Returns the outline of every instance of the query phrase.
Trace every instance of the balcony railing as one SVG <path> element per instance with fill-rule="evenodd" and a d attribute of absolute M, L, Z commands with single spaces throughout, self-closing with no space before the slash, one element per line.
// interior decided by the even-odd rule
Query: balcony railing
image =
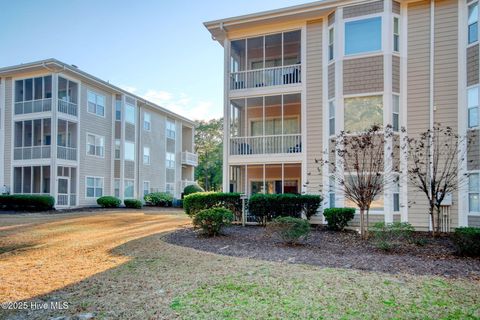
<path fill-rule="evenodd" d="M 77 116 L 77 104 L 68 101 L 62 100 L 58 100 L 58 111 L 60 112 L 74 116 Z"/>
<path fill-rule="evenodd" d="M 181 153 L 181 157 L 182 165 L 198 166 L 198 156 L 197 154 L 186 151 Z"/>
<path fill-rule="evenodd" d="M 14 150 L 14 160 L 24 160 L 39 159 L 43 159 L 50 158 L 51 156 L 51 147 L 49 146 L 33 146 L 31 147 L 15 147 Z"/>
<path fill-rule="evenodd" d="M 255 88 L 271 86 L 294 84 L 301 83 L 301 64 L 295 64 L 297 65 L 284 66 L 253 70 L 234 72 L 231 73 L 230 78 L 230 90 L 237 90 L 251 88 Z"/>
<path fill-rule="evenodd" d="M 182 193 L 186 186 L 197 184 L 196 183 L 195 181 L 183 180 L 181 181 L 179 181 L 179 190 L 182 190 Z"/>
<path fill-rule="evenodd" d="M 15 105 L 15 111 L 14 111 L 16 115 L 23 114 L 27 114 L 41 112 L 46 112 L 51 111 L 52 100 L 53 99 L 49 98 L 47 99 L 43 99 L 30 101 L 16 102 Z"/>
<path fill-rule="evenodd" d="M 57 197 L 57 206 L 67 207 L 70 206 L 75 206 L 76 204 L 76 194 L 58 194 Z"/>
<path fill-rule="evenodd" d="M 230 138 L 230 155 L 247 155 L 270 154 L 297 153 L 302 153 L 301 138 L 301 134 L 289 134 L 287 135 L 276 135 L 252 137 L 234 137 Z"/>
<path fill-rule="evenodd" d="M 67 147 L 62 146 L 58 146 L 57 149 L 57 158 L 60 159 L 76 161 L 77 159 L 77 148 Z"/>

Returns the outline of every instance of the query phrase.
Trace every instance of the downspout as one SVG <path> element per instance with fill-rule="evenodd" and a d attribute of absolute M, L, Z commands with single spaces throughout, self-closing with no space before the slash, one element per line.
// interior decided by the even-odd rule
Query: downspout
<path fill-rule="evenodd" d="M 430 136 L 430 149 L 429 147 L 430 169 L 429 181 L 430 183 L 429 190 L 431 199 L 433 196 L 431 187 L 433 168 L 433 160 L 432 162 L 434 151 L 433 141 L 434 119 L 435 106 L 434 103 L 434 62 L 435 50 L 434 46 L 435 34 L 434 36 L 435 28 L 434 26 L 435 22 L 434 14 L 435 16 L 435 0 L 431 0 L 430 3 L 430 61 L 429 65 L 430 69 L 429 85 L 430 83 L 429 94 L 429 128 L 431 133 Z M 432 222 L 432 217 L 429 217 L 429 228 L 432 232 L 433 229 Z"/>

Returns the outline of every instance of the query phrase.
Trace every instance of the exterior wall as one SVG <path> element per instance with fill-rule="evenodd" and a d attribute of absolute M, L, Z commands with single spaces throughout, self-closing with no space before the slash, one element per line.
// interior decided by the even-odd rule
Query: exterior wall
<path fill-rule="evenodd" d="M 346 19 L 366 15 L 382 12 L 384 8 L 384 4 L 383 0 L 379 0 L 381 1 L 378 1 L 362 4 L 351 6 L 345 7 L 343 11 L 343 18 Z"/>
<path fill-rule="evenodd" d="M 477 44 L 467 48 L 467 86 L 469 86 L 480 83 L 479 82 L 479 44 Z"/>
<path fill-rule="evenodd" d="M 349 95 L 362 93 L 379 92 L 383 91 L 384 87 L 384 76 L 383 55 L 370 57 L 344 60 L 343 65 L 343 90 L 344 95 Z"/>
<path fill-rule="evenodd" d="M 331 63 L 328 67 L 328 97 L 329 99 L 334 98 L 335 94 L 335 63 Z"/>
<path fill-rule="evenodd" d="M 9 77 L 4 79 L 5 83 L 5 106 L 3 123 L 5 136 L 4 141 L 5 141 L 4 148 L 4 180 L 6 185 L 10 185 L 12 180 L 12 154 L 13 140 L 12 131 L 13 101 L 14 97 L 12 96 L 13 90 L 13 79 Z"/>
<path fill-rule="evenodd" d="M 392 91 L 395 93 L 400 93 L 400 59 L 398 56 L 394 55 L 393 57 L 392 55 Z"/>

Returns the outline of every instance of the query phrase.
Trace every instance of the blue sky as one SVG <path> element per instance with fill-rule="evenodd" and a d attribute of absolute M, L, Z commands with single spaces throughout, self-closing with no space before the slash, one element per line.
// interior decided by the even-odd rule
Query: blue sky
<path fill-rule="evenodd" d="M 176 0 L 164 1 L 144 0 L 140 1 L 112 0 L 0 0 L 0 67 L 49 58 L 54 58 L 76 65 L 83 70 L 179 113 L 193 119 L 206 119 L 222 116 L 223 90 L 223 48 L 213 40 L 202 22 L 212 20 L 304 3 L 309 0 L 216 0 L 190 1 Z"/>

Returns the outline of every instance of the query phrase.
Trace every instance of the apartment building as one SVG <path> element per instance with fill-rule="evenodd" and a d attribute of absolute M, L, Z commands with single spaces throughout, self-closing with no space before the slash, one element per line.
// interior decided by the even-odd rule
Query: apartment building
<path fill-rule="evenodd" d="M 479 79 L 478 0 L 393 1 L 389 0 L 326 0 L 281 9 L 207 22 L 205 26 L 224 49 L 224 103 L 225 135 L 223 189 L 250 194 L 257 193 L 320 193 L 325 200 L 324 207 L 351 206 L 337 186 L 328 166 L 316 162 L 335 147 L 330 140 L 342 131 L 360 132 L 374 124 L 393 125 L 396 134 L 389 143 L 399 144 L 404 134 L 398 129 L 406 127 L 408 135 L 415 135 L 432 127 L 435 122 L 454 128 L 461 136 L 479 134 Z M 398 183 L 388 182 L 382 195 L 372 204 L 369 221 L 408 221 L 418 229 L 430 229 L 430 224 L 425 196 L 403 179 Z M 468 154 L 469 161 L 462 165 L 460 174 L 470 173 L 469 181 L 451 196 L 451 201 L 445 202 L 442 215 L 442 228 L 447 231 L 457 226 L 480 226 L 479 181 L 480 150 L 477 141 Z M 399 151 L 392 157 L 385 156 L 385 173 L 405 175 L 409 159 Z M 313 222 L 322 223 L 323 219 L 320 214 Z"/>
<path fill-rule="evenodd" d="M 113 195 L 122 199 L 143 197 L 146 193 L 160 191 L 169 192 L 178 198 L 186 185 L 193 183 L 197 157 L 194 151 L 194 122 L 99 79 L 77 68 L 54 59 L 0 68 L 0 185 L 4 186 L 13 194 L 49 194 L 56 198 L 56 208 L 66 208 L 96 205 L 96 198 L 105 195 Z"/>

